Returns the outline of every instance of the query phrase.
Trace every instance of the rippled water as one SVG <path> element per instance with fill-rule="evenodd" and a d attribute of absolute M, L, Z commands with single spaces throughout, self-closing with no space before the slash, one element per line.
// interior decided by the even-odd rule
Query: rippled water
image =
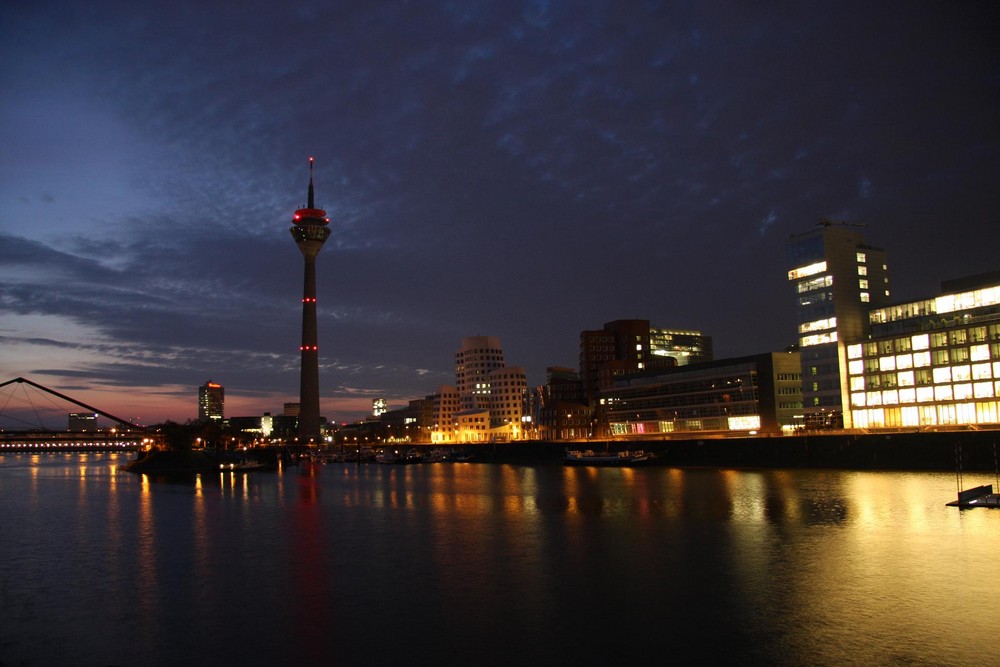
<path fill-rule="evenodd" d="M 944 506 L 956 494 L 955 476 L 945 474 L 574 468 L 480 464 L 332 465 L 246 475 L 232 473 L 170 482 L 116 471 L 125 457 L 76 455 L 0 455 L 0 661 L 3 665 L 436 664 L 596 664 L 688 662 L 793 665 L 892 664 L 995 664 L 1000 651 L 995 609 L 1000 597 L 1000 510 L 961 511 Z"/>

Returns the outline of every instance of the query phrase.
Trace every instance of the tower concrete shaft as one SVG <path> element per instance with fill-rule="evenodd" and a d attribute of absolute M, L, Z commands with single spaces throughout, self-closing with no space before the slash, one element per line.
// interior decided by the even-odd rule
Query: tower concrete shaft
<path fill-rule="evenodd" d="M 316 282 L 316 258 L 330 234 L 325 211 L 315 208 L 312 173 L 312 158 L 310 158 L 310 176 L 307 207 L 298 209 L 293 218 L 294 225 L 290 231 L 304 258 L 304 278 L 302 304 L 302 324 L 300 382 L 300 408 L 298 424 L 298 433 L 301 443 L 318 442 L 320 438 L 319 379 L 319 369 Z"/>

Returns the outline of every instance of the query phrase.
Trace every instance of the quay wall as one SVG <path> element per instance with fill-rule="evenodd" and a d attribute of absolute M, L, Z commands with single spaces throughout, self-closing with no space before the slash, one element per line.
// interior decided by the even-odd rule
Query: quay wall
<path fill-rule="evenodd" d="M 827 468 L 831 469 L 953 471 L 995 471 L 1000 450 L 1000 431 L 963 431 L 959 432 L 900 432 L 873 434 L 815 434 L 777 437 L 703 438 L 624 441 L 555 442 L 537 441 L 466 445 L 460 449 L 477 455 L 477 460 L 516 463 L 560 463 L 566 449 L 585 449 L 617 451 L 642 449 L 656 455 L 655 465 L 686 467 L 764 468 Z"/>

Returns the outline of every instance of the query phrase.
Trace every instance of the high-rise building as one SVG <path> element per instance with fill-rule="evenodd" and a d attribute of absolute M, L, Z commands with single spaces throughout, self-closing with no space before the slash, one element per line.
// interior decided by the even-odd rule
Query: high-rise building
<path fill-rule="evenodd" d="M 868 244 L 858 225 L 822 221 L 815 230 L 790 237 L 788 279 L 794 286 L 797 303 L 798 345 L 801 353 L 803 413 L 806 428 L 851 428 L 847 376 L 846 341 L 858 340 L 869 333 L 869 311 L 889 304 L 890 293 L 885 251 Z"/>
<path fill-rule="evenodd" d="M 490 372 L 505 366 L 504 357 L 499 338 L 494 336 L 475 336 L 463 338 L 461 349 L 455 353 L 456 385 L 460 398 L 462 410 L 488 410 L 490 406 Z"/>
<path fill-rule="evenodd" d="M 209 380 L 203 385 L 199 387 L 198 404 L 198 420 L 203 422 L 212 421 L 221 422 L 224 418 L 224 387 L 220 384 Z"/>
<path fill-rule="evenodd" d="M 302 441 L 319 441 L 320 435 L 318 345 L 316 285 L 316 258 L 330 234 L 329 221 L 324 210 L 316 208 L 314 203 L 313 170 L 313 158 L 309 158 L 310 173 L 307 206 L 296 210 L 290 231 L 304 258 L 304 281 L 302 303 L 302 323 L 300 385 L 300 405 L 298 435 Z"/>

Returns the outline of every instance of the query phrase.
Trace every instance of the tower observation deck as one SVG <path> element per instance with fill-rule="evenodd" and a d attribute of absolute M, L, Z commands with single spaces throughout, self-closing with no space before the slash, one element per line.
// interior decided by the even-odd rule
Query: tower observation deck
<path fill-rule="evenodd" d="M 329 221 L 324 210 L 316 208 L 314 201 L 313 170 L 313 158 L 309 157 L 310 173 L 307 206 L 296 210 L 290 232 L 304 257 L 304 280 L 302 302 L 302 320 L 300 390 L 300 408 L 298 426 L 298 433 L 301 443 L 318 442 L 320 437 L 318 349 L 316 282 L 316 258 L 330 234 Z"/>

